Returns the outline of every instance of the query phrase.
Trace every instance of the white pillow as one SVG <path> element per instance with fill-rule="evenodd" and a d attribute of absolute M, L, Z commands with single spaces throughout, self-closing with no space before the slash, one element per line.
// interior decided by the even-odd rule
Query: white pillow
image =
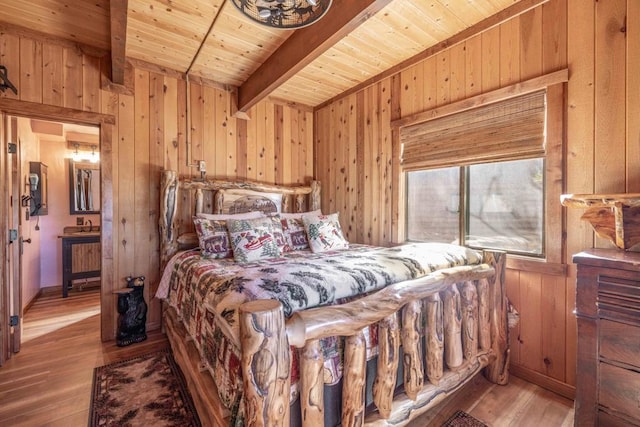
<path fill-rule="evenodd" d="M 302 218 L 307 235 L 310 248 L 314 253 L 340 249 L 347 249 L 349 245 L 348 241 L 345 239 L 339 222 L 338 213 L 334 213 L 329 215 L 304 215 Z"/>
<path fill-rule="evenodd" d="M 196 217 L 202 219 L 217 220 L 215 221 L 234 219 L 252 219 L 265 217 L 264 213 L 260 211 L 253 211 L 251 212 L 242 213 L 236 214 L 218 214 L 200 213 L 196 214 Z"/>
<path fill-rule="evenodd" d="M 318 210 L 305 212 L 293 213 L 279 213 L 280 217 L 283 219 L 302 219 L 303 214 L 304 215 L 322 215 L 321 211 L 319 208 Z"/>

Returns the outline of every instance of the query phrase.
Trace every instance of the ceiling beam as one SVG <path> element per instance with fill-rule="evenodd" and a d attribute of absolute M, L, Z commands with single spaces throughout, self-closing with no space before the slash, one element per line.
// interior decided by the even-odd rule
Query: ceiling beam
<path fill-rule="evenodd" d="M 245 82 L 238 90 L 238 103 L 237 108 L 239 112 L 245 113 L 253 106 L 290 78 L 309 64 L 391 2 L 393 0 L 333 0 L 332 6 L 324 17 L 318 23 L 295 31 Z"/>
<path fill-rule="evenodd" d="M 127 15 L 128 7 L 128 0 L 110 0 L 110 16 L 111 46 L 112 82 L 123 86 L 125 82 L 125 66 L 126 44 Z"/>

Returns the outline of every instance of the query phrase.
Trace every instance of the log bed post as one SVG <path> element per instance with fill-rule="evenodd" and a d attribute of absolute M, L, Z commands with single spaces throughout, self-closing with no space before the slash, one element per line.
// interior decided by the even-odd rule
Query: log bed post
<path fill-rule="evenodd" d="M 422 300 L 414 300 L 405 305 L 402 311 L 402 331 L 404 378 L 404 386 L 406 394 L 411 400 L 415 401 L 424 384 L 424 371 L 422 363 L 423 348 L 420 331 L 422 320 Z"/>
<path fill-rule="evenodd" d="M 347 427 L 355 427 L 364 425 L 365 411 L 366 360 L 366 343 L 362 329 L 354 335 L 345 337 L 344 364 L 342 400 L 342 426 Z"/>
<path fill-rule="evenodd" d="M 397 313 L 394 313 L 378 323 L 378 351 L 377 374 L 373 386 L 373 399 L 380 413 L 383 418 L 389 418 L 391 412 L 394 392 L 396 384 L 399 359 L 400 336 L 398 318 Z"/>
<path fill-rule="evenodd" d="M 177 209 L 177 201 L 178 203 L 177 191 L 178 185 L 176 172 L 166 170 L 162 172 L 161 183 L 161 191 L 162 196 L 160 210 L 159 224 L 161 243 L 161 266 L 164 267 L 171 257 L 177 251 L 178 243 L 178 238 L 175 225 L 175 216 Z"/>
<path fill-rule="evenodd" d="M 477 283 L 478 300 L 479 342 L 480 349 L 484 351 L 491 348 L 491 338 L 490 315 L 490 310 L 491 302 L 489 299 L 489 285 L 487 279 L 480 279 Z"/>
<path fill-rule="evenodd" d="M 442 301 L 438 293 L 436 293 L 426 299 L 426 329 L 425 333 L 427 350 L 425 355 L 426 369 L 427 377 L 432 384 L 437 386 L 443 376 L 444 370 L 444 332 L 443 309 Z"/>
<path fill-rule="evenodd" d="M 321 188 L 320 181 L 315 180 L 311 182 L 311 188 L 312 190 L 309 197 L 310 203 L 309 210 L 312 211 L 321 209 Z"/>
<path fill-rule="evenodd" d="M 457 368 L 462 365 L 463 361 L 462 339 L 461 334 L 462 326 L 461 311 L 460 294 L 455 283 L 446 289 L 443 293 L 443 300 L 444 338 L 445 343 L 444 350 L 445 361 L 448 368 L 453 369 Z"/>
<path fill-rule="evenodd" d="M 324 381 L 323 372 L 324 358 L 319 340 L 311 340 L 305 344 L 300 355 L 300 397 L 302 422 L 304 426 L 319 426 L 324 424 Z"/>
<path fill-rule="evenodd" d="M 477 296 L 478 292 L 474 283 L 469 280 L 460 285 L 459 289 L 461 297 L 462 309 L 462 346 L 464 358 L 468 361 L 472 360 L 478 354 L 478 301 Z"/>
<path fill-rule="evenodd" d="M 288 427 L 290 422 L 289 408 L 290 388 L 290 347 L 286 336 L 284 312 L 281 303 L 275 300 L 257 300 L 242 304 L 239 309 L 240 325 L 240 336 L 242 351 L 242 367 L 245 409 L 245 420 L 248 425 L 258 427 L 268 427 L 273 426 Z"/>
<path fill-rule="evenodd" d="M 506 256 L 505 252 L 489 251 L 484 251 L 484 262 L 494 267 L 495 273 L 489 280 L 489 298 L 491 298 L 490 311 L 491 343 L 491 348 L 496 356 L 496 360 L 489 364 L 485 370 L 485 375 L 487 379 L 494 383 L 502 385 L 507 384 L 509 378 L 508 369 L 510 354 L 508 339 L 508 331 L 507 308 L 506 285 L 504 280 Z"/>

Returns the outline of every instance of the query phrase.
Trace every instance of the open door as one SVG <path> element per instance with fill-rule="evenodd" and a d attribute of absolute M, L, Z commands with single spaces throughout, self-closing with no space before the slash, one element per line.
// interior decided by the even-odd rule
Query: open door
<path fill-rule="evenodd" d="M 0 144 L 2 148 L 0 155 L 0 212 L 0 224 L 2 231 L 0 238 L 0 256 L 8 261 L 0 266 L 0 272 L 2 279 L 2 285 L 0 299 L 0 365 L 20 349 L 22 308 L 21 306 L 20 261 L 21 242 L 20 235 L 20 157 L 19 142 L 17 138 L 17 120 L 2 113 L 0 117 Z"/>
<path fill-rule="evenodd" d="M 21 340 L 22 310 L 21 258 L 23 246 L 20 211 L 22 186 L 21 173 L 21 149 L 18 134 L 18 121 L 16 117 L 7 116 L 7 142 L 12 147 L 8 156 L 10 190 L 9 205 L 9 227 L 10 231 L 8 261 L 9 268 L 10 304 L 9 309 L 11 333 L 10 346 L 10 354 L 19 352 Z"/>
<path fill-rule="evenodd" d="M 0 254 L 2 260 L 7 259 L 8 245 L 8 227 L 9 205 L 7 202 L 9 197 L 7 173 L 7 166 L 8 148 L 7 139 L 5 134 L 6 128 L 6 118 L 4 114 L 0 112 L 0 220 Z M 5 360 L 9 357 L 9 340 L 10 336 L 9 331 L 9 280 L 8 264 L 0 261 L 0 367 L 4 364 Z"/>

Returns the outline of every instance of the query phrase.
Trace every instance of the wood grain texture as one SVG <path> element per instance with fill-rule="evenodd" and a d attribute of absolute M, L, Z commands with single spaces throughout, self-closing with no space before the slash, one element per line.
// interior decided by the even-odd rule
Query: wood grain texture
<path fill-rule="evenodd" d="M 448 45 L 449 54 L 437 56 L 449 58 L 451 102 L 437 107 L 429 103 L 437 99 L 435 82 L 439 81 L 436 63 L 436 50 L 425 53 L 422 61 L 389 72 L 401 82 L 392 93 L 391 104 L 399 105 L 400 114 L 395 120 L 411 120 L 412 116 L 430 110 L 441 115 L 477 97 L 491 96 L 487 89 L 493 87 L 500 92 L 510 82 L 525 86 L 527 81 L 567 68 L 567 56 L 570 51 L 573 65 L 566 95 L 568 105 L 559 107 L 569 118 L 559 129 L 568 136 L 565 144 L 567 170 L 553 166 L 553 185 L 566 185 L 570 181 L 578 188 L 593 188 L 594 182 L 593 134 L 594 86 L 593 74 L 597 64 L 603 68 L 607 65 L 596 61 L 594 47 L 596 42 L 594 14 L 596 1 L 586 5 L 570 0 L 552 0 L 543 7 L 537 6 L 511 19 L 520 21 L 496 25 L 493 34 L 471 34 L 464 38 L 464 59 L 453 60 L 460 52 Z M 570 264 L 566 255 L 592 245 L 593 234 L 570 212 L 556 204 L 549 214 L 550 224 L 558 228 L 548 232 L 548 242 L 558 253 L 557 265 Z M 563 314 L 567 340 L 564 344 L 564 360 L 557 362 L 564 365 L 567 384 L 572 384 L 575 361 L 574 353 L 575 323 L 572 319 L 571 302 L 565 298 L 566 306 L 554 305 L 553 309 Z M 369 85 L 357 87 L 331 102 L 321 105 L 316 115 L 320 127 L 343 129 L 343 134 L 349 131 L 348 126 L 329 116 L 321 115 L 323 110 L 332 108 L 337 102 L 350 96 L 365 98 L 373 85 L 383 77 L 369 81 Z M 382 221 L 389 214 L 394 225 L 391 235 L 398 236 L 382 243 L 402 242 L 402 178 L 393 187 L 393 202 L 397 199 L 398 206 L 388 213 L 382 206 L 373 216 Z M 541 321 L 542 311 L 533 309 L 521 311 L 521 324 L 535 335 L 527 339 L 526 347 L 541 346 L 547 332 Z M 376 115 L 372 103 L 356 103 L 358 121 L 353 126 L 364 131 L 366 120 Z M 359 177 L 374 176 L 372 166 L 364 156 L 358 158 L 354 167 Z M 364 218 L 356 224 L 355 236 L 358 242 L 368 243 L 368 225 Z M 466 97 L 453 100 L 451 89 L 462 74 Z M 320 143 L 332 152 L 326 156 L 340 155 L 338 149 L 331 149 L 333 143 L 327 135 L 320 133 Z M 547 371 L 542 354 L 535 353 L 523 352 L 536 358 L 536 369 L 543 373 Z M 326 182 L 325 161 L 317 157 L 318 179 Z M 511 290 L 541 292 L 518 282 L 509 285 Z M 348 215 L 364 203 L 367 190 L 363 180 L 364 193 L 359 204 L 350 206 L 344 213 Z M 571 279 L 567 277 L 564 295 L 571 297 L 569 286 Z M 392 162 L 397 160 L 402 148 L 396 145 Z M 520 271 L 527 271 L 528 266 L 521 263 L 515 267 Z M 562 236 L 566 233 L 569 246 L 563 246 Z M 560 267 L 558 273 L 564 275 L 567 270 Z M 561 81 L 569 80 L 566 71 Z M 515 343 L 518 335 L 515 331 L 512 337 Z M 634 24 L 629 24 L 627 31 L 633 30 Z M 331 194 L 324 193 L 327 200 L 332 198 Z M 551 323 L 544 323 L 545 327 L 551 327 Z M 486 70 L 496 70 L 487 75 Z M 559 140 L 554 138 L 555 147 Z M 502 75 L 503 80 L 495 82 Z M 383 185 L 380 177 L 378 185 Z"/>
<path fill-rule="evenodd" d="M 424 380 L 424 370 L 422 361 L 423 355 L 422 335 L 420 330 L 422 327 L 423 301 L 414 300 L 405 305 L 402 311 L 402 335 L 403 357 L 404 386 L 405 392 L 410 399 L 416 400 L 418 392 L 423 388 Z"/>
<path fill-rule="evenodd" d="M 484 260 L 494 267 L 495 271 L 495 275 L 489 280 L 489 294 L 492 301 L 490 318 L 492 343 L 492 350 L 496 356 L 496 360 L 491 363 L 485 371 L 485 376 L 491 381 L 498 384 L 504 384 L 508 382 L 509 376 L 508 369 L 510 357 L 510 353 L 508 337 L 509 330 L 507 324 L 507 300 L 505 278 L 505 262 L 506 254 L 497 252 L 492 252 L 484 251 Z"/>
<path fill-rule="evenodd" d="M 384 318 L 398 311 L 403 305 L 412 300 L 425 298 L 442 290 L 453 287 L 455 283 L 472 278 L 480 278 L 487 277 L 493 274 L 494 270 L 487 265 L 482 264 L 477 266 L 461 266 L 437 271 L 423 277 L 390 285 L 373 294 L 366 296 L 354 301 L 337 306 L 320 307 L 294 313 L 287 321 L 288 335 L 290 344 L 299 347 L 303 346 L 306 341 L 337 335 L 344 336 L 349 336 L 354 334 L 359 330 Z"/>
<path fill-rule="evenodd" d="M 478 292 L 474 283 L 467 281 L 459 287 L 461 303 L 461 330 L 463 355 L 466 360 L 472 360 L 477 354 L 479 346 L 478 331 L 479 321 L 478 308 L 479 304 L 478 299 Z"/>
<path fill-rule="evenodd" d="M 130 347 L 117 347 L 114 342 L 101 343 L 99 335 L 99 318 L 100 294 L 95 291 L 85 291 L 63 300 L 57 292 L 39 297 L 25 315 L 23 348 L 19 354 L 7 362 L 0 371 L 0 388 L 6 392 L 0 412 L 0 425 L 30 424 L 81 425 L 88 419 L 92 373 L 95 366 L 127 359 L 168 347 L 170 343 L 160 331 L 151 333 L 146 341 Z M 425 414 L 427 421 L 420 418 L 408 425 L 414 427 L 432 424 L 441 425 L 458 407 L 493 425 L 501 426 L 504 421 L 516 422 L 549 423 L 553 425 L 563 425 L 563 419 L 572 422 L 572 402 L 558 397 L 518 378 L 513 378 L 507 386 L 495 386 L 478 376 L 449 403 Z M 190 342 L 191 351 L 181 354 L 191 358 L 192 366 L 188 373 L 182 367 L 195 403 L 206 397 L 208 407 L 221 407 L 213 388 L 206 386 L 207 393 L 192 388 L 189 375 L 198 372 L 200 356 Z M 219 418 L 204 418 L 205 413 L 196 405 L 203 425 L 226 425 L 229 419 L 221 412 Z M 57 403 L 55 414 L 51 412 L 50 403 L 54 398 Z M 68 321 L 72 323 L 61 330 L 59 325 Z M 182 356 L 173 348 L 174 359 Z M 71 357 L 76 363 L 63 363 Z"/>
<path fill-rule="evenodd" d="M 598 424 L 599 419 L 602 425 L 633 425 L 639 422 L 637 391 L 640 386 L 640 377 L 636 353 L 638 346 L 637 339 L 640 329 L 638 318 L 640 307 L 638 274 L 640 254 L 610 249 L 591 249 L 575 255 L 574 260 L 577 264 L 577 285 L 578 351 L 577 357 L 580 371 L 576 379 L 576 425 Z M 601 410 L 609 414 L 604 419 L 600 419 Z"/>
<path fill-rule="evenodd" d="M 438 386 L 444 372 L 444 334 L 443 303 L 439 294 L 434 294 L 426 299 L 426 327 L 425 334 L 427 351 L 425 357 L 427 378 L 433 384 Z"/>
<path fill-rule="evenodd" d="M 241 362 L 243 375 L 245 419 L 249 425 L 258 426 L 289 426 L 290 364 L 290 357 L 284 324 L 284 315 L 281 304 L 274 300 L 261 300 L 244 303 L 240 308 L 240 335 L 242 350 Z"/>
<path fill-rule="evenodd" d="M 373 385 L 373 397 L 375 405 L 383 418 L 389 418 L 396 384 L 399 360 L 400 338 L 399 322 L 397 312 L 380 321 L 378 325 L 378 352 L 377 373 Z"/>
<path fill-rule="evenodd" d="M 442 294 L 443 308 L 444 336 L 444 340 L 445 344 L 444 349 L 444 358 L 447 368 L 454 369 L 462 365 L 463 361 L 462 336 L 462 327 L 461 323 L 462 319 L 460 294 L 455 284 L 445 289 Z"/>
<path fill-rule="evenodd" d="M 483 279 L 478 281 L 476 285 L 478 300 L 478 344 L 480 349 L 487 350 L 491 345 L 490 322 L 490 311 L 491 303 L 488 292 L 489 285 L 487 279 Z M 513 345 L 513 341 L 511 341 L 509 346 Z M 505 275 L 505 280 L 508 281 L 508 279 Z"/>
<path fill-rule="evenodd" d="M 4 321 L 0 326 L 0 366 L 4 365 L 6 359 L 10 358 L 12 354 L 10 350 L 9 340 L 11 339 L 10 330 Z M 9 310 L 10 298 L 8 286 L 3 286 L 0 290 L 0 316 L 5 319 L 10 315 Z M 9 254 L 8 248 L 9 244 L 8 233 L 3 233 L 0 237 L 0 254 L 3 260 L 8 260 Z M 7 203 L 0 205 L 0 225 L 5 229 L 9 229 L 9 207 Z M 0 144 L 5 145 L 7 141 L 7 118 L 4 114 L 0 114 Z M 0 194 L 4 200 L 9 200 L 10 186 L 8 180 L 2 179 L 0 182 Z M 9 276 L 10 272 L 8 262 L 3 262 L 0 266 L 0 277 L 4 283 L 9 283 Z M 0 165 L 6 165 L 6 158 L 7 154 L 5 150 L 0 150 Z"/>
<path fill-rule="evenodd" d="M 324 385 L 323 368 L 324 358 L 319 341 L 315 340 L 307 343 L 301 351 L 300 356 L 300 379 L 301 383 L 300 398 L 302 421 L 304 425 L 322 425 L 324 422 Z"/>
<path fill-rule="evenodd" d="M 354 335 L 350 336 L 345 339 L 344 361 L 345 369 L 343 373 L 342 414 L 342 425 L 350 427 L 362 426 L 364 422 L 365 408 L 365 403 L 364 398 L 366 379 L 366 344 L 363 332 L 361 331 Z"/>
<path fill-rule="evenodd" d="M 103 265 L 112 265 L 105 280 L 104 338 L 109 339 L 115 335 L 115 322 L 112 290 L 123 285 L 123 277 L 133 273 L 144 275 L 155 282 L 149 284 L 149 290 L 156 287 L 160 276 L 153 271 L 160 262 L 160 254 L 153 249 L 152 241 L 159 233 L 155 228 L 158 201 L 160 186 L 160 169 L 178 170 L 182 174 L 193 172 L 186 164 L 187 83 L 177 75 L 166 75 L 160 79 L 147 70 L 131 69 L 131 91 L 121 94 L 101 88 L 102 63 L 97 56 L 93 56 L 74 45 L 34 37 L 32 33 L 7 34 L 4 28 L 0 48 L 4 60 L 11 61 L 19 92 L 35 102 L 13 99 L 9 93 L 0 94 L 1 110 L 12 114 L 35 115 L 43 119 L 101 125 L 105 133 L 105 125 L 119 124 L 110 128 L 108 136 L 109 147 L 101 140 L 102 176 L 112 176 L 113 181 L 105 184 L 102 195 L 113 193 L 115 197 L 103 199 L 104 212 L 113 210 L 113 218 L 102 217 L 102 227 L 111 225 L 108 242 L 103 245 Z M 211 125 L 197 129 L 207 135 L 224 134 L 227 141 L 224 168 L 220 171 L 215 160 L 207 162 L 208 176 L 235 179 L 246 174 L 246 150 L 242 151 L 242 121 L 230 116 L 232 92 L 210 86 L 198 91 L 208 119 L 211 114 Z M 291 145 L 291 152 L 302 158 L 313 152 L 313 140 L 306 135 Z M 291 121 L 282 123 L 281 131 L 298 134 L 300 125 L 309 130 L 313 127 L 313 116 L 304 111 L 305 125 Z M 29 87 L 21 85 L 18 70 L 21 59 L 31 69 L 29 79 L 37 78 L 37 82 Z M 308 183 L 311 177 L 308 168 L 296 168 L 290 182 Z M 215 140 L 200 141 L 200 153 L 218 152 Z M 159 327 L 159 305 L 150 305 L 150 317 L 156 319 L 153 327 Z M 184 212 L 184 218 L 178 221 L 178 226 L 189 230 L 191 213 Z M 288 105 L 281 108 L 290 116 L 299 115 L 297 109 Z M 267 151 L 263 156 L 274 158 L 275 145 L 269 143 Z M 283 159 L 274 160 L 274 168 L 286 168 Z M 113 162 L 108 159 L 108 152 L 115 158 Z M 272 134 L 274 140 L 282 135 Z M 33 48 L 40 44 L 40 50 Z"/>

